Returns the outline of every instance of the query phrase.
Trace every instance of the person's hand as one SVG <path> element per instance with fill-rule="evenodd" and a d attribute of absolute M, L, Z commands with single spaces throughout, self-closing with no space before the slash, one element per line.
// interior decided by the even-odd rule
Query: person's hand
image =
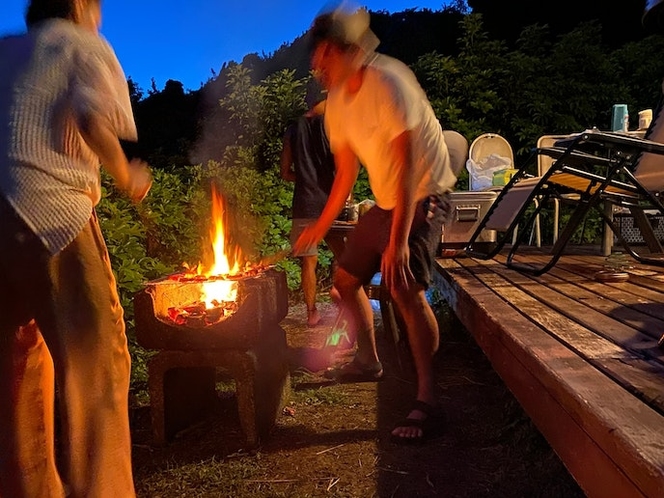
<path fill-rule="evenodd" d="M 299 256 L 300 254 L 308 252 L 311 248 L 317 246 L 319 242 L 323 239 L 325 233 L 316 227 L 316 223 L 308 225 L 302 232 L 293 246 L 292 252 L 294 256 Z"/>
<path fill-rule="evenodd" d="M 145 197 L 149 191 L 152 185 L 152 175 L 148 165 L 146 162 L 139 159 L 132 159 L 129 164 L 129 185 L 126 187 L 125 192 L 132 202 L 137 203 L 141 202 Z"/>
<path fill-rule="evenodd" d="M 383 279 L 389 289 L 400 290 L 407 290 L 414 281 L 414 277 L 409 266 L 409 249 L 407 245 L 400 246 L 388 244 L 381 261 L 381 271 Z"/>

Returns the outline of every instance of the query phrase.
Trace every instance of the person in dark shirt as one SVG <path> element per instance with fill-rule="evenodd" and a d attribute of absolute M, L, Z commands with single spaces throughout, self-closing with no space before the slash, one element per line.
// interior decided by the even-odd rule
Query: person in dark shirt
<path fill-rule="evenodd" d="M 292 209 L 291 243 L 294 243 L 305 228 L 319 217 L 327 201 L 334 179 L 335 168 L 334 161 L 325 132 L 323 115 L 326 101 L 321 100 L 295 122 L 290 125 L 285 132 L 281 157 L 281 175 L 284 180 L 295 182 Z M 307 308 L 307 322 L 309 326 L 316 326 L 321 319 L 316 307 L 317 280 L 316 274 L 318 247 L 314 245 L 305 252 L 297 255 L 301 258 L 301 278 L 304 297 Z M 339 256 L 343 248 L 341 241 L 327 236 L 325 240 L 335 256 Z"/>

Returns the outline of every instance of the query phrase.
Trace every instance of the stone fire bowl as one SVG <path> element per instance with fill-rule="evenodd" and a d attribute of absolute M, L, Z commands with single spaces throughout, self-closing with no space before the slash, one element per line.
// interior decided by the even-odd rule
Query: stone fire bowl
<path fill-rule="evenodd" d="M 269 269 L 256 275 L 243 278 L 238 281 L 238 309 L 234 314 L 213 325 L 194 327 L 186 325 L 178 325 L 168 318 L 168 308 L 175 306 L 180 307 L 193 303 L 199 294 L 200 282 L 178 282 L 173 280 L 163 279 L 147 283 L 144 289 L 135 294 L 134 301 L 137 340 L 141 346 L 151 349 L 176 350 L 199 350 L 228 348 L 248 350 L 269 339 L 263 336 L 269 333 L 288 314 L 288 290 L 284 272 Z"/>

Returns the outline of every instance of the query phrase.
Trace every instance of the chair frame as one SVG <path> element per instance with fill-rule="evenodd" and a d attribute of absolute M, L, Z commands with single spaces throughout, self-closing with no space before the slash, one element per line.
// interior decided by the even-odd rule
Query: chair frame
<path fill-rule="evenodd" d="M 554 146 L 557 141 L 571 138 L 571 135 L 551 134 L 549 135 L 541 135 L 537 141 L 537 149 L 546 149 Z M 553 164 L 555 160 L 554 156 L 544 153 L 537 154 L 537 168 L 538 176 L 543 176 Z M 553 219 L 552 240 L 554 245 L 558 238 L 559 230 L 560 198 L 553 198 Z M 539 226 L 539 215 L 536 219 L 536 222 Z"/>
<path fill-rule="evenodd" d="M 491 153 L 497 154 L 510 160 L 511 167 L 516 169 L 514 153 L 510 143 L 506 138 L 497 133 L 489 132 L 480 135 L 471 142 L 468 151 L 468 159 L 478 162 L 489 154 L 480 155 L 482 152 L 487 153 L 486 147 L 489 147 Z M 535 236 L 535 243 L 537 247 L 541 247 L 541 235 L 539 221 L 538 217 L 534 226 L 534 230 L 530 231 L 530 238 L 529 243 L 532 242 L 532 237 Z M 481 192 L 481 190 L 474 188 L 471 171 L 467 168 L 468 172 L 468 181 L 469 191 Z M 506 186 L 493 186 L 484 190 L 499 192 L 503 190 Z M 513 231 L 512 240 L 513 245 L 517 239 L 518 229 Z M 487 143 L 492 143 L 495 147 L 490 147 Z M 534 199 L 536 207 L 539 199 Z"/>
<path fill-rule="evenodd" d="M 629 208 L 651 254 L 661 254 L 663 250 L 644 211 L 655 209 L 664 216 L 664 208 L 658 192 L 652 192 L 645 188 L 635 175 L 639 158 L 646 152 L 664 155 L 664 144 L 614 133 L 587 130 L 569 138 L 559 140 L 551 147 L 534 149 L 533 157 L 544 153 L 556 158 L 551 167 L 540 177 L 530 177 L 523 166 L 503 190 L 477 228 L 466 247 L 466 254 L 477 259 L 491 259 L 500 252 L 508 239 L 525 216 L 529 203 L 539 197 L 539 202 L 535 209 L 526 219 L 525 227 L 531 226 L 548 200 L 555 198 L 562 200 L 564 195 L 571 193 L 578 194 L 578 200 L 571 201 L 576 206 L 570 218 L 553 246 L 550 261 L 539 267 L 517 263 L 514 258 L 524 238 L 525 229 L 512 245 L 507 257 L 507 266 L 534 275 L 542 275 L 555 265 L 575 231 L 591 209 L 596 210 L 622 246 L 633 258 L 642 263 L 664 266 L 664 258 L 639 253 L 626 241 L 610 215 L 603 209 L 602 201 Z M 474 246 L 474 241 L 482 230 L 491 225 L 491 217 L 514 187 L 524 180 L 528 181 L 526 188 L 533 186 L 506 229 L 503 235 L 488 252 Z M 601 175 L 592 171 L 597 165 L 606 168 L 606 175 Z M 577 185 L 570 184 L 569 180 L 575 180 Z M 565 202 L 570 202 L 568 195 Z"/>

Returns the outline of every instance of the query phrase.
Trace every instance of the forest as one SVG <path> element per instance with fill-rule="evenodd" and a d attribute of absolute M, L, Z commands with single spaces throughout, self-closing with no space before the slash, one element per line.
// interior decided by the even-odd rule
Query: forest
<path fill-rule="evenodd" d="M 642 27 L 643 2 L 621 2 L 609 10 L 601 0 L 566 0 L 544 3 L 521 0 L 460 0 L 438 11 L 410 9 L 400 13 L 372 12 L 372 28 L 381 40 L 378 51 L 400 58 L 412 68 L 430 100 L 442 127 L 459 131 L 470 141 L 485 131 L 498 133 L 507 138 L 515 152 L 516 167 L 524 163 L 540 135 L 568 133 L 594 127 L 609 129 L 613 103 L 628 104 L 631 129 L 636 127 L 637 110 L 657 107 L 662 93 L 664 39 L 659 33 L 649 33 Z M 138 144 L 125 144 L 128 154 L 141 156 L 151 164 L 155 175 L 154 186 L 144 203 L 132 207 L 104 177 L 106 193 L 98 209 L 125 309 L 133 356 L 133 389 L 138 391 L 145 387 L 145 361 L 148 354 L 136 345 L 133 330 L 132 296 L 147 281 L 175 271 L 184 263 L 195 264 L 204 256 L 210 221 L 210 183 L 218 185 L 231 205 L 231 239 L 251 260 L 288 248 L 292 185 L 280 180 L 279 165 L 282 135 L 288 123 L 306 110 L 305 97 L 310 80 L 306 33 L 271 54 L 248 54 L 239 62 L 224 62 L 219 72 L 196 91 L 185 91 L 181 82 L 169 80 L 163 89 L 143 89 L 128 81 L 139 133 Z M 293 299 L 298 299 L 299 275 L 297 259 L 289 257 L 279 264 L 287 275 Z M 320 285 L 329 285 L 330 252 L 323 246 L 320 251 Z M 354 191 L 357 200 L 371 197 L 366 178 L 361 176 Z M 461 176 L 456 189 L 467 188 L 467 180 Z M 590 243 L 597 234 L 590 229 L 584 235 Z"/>

